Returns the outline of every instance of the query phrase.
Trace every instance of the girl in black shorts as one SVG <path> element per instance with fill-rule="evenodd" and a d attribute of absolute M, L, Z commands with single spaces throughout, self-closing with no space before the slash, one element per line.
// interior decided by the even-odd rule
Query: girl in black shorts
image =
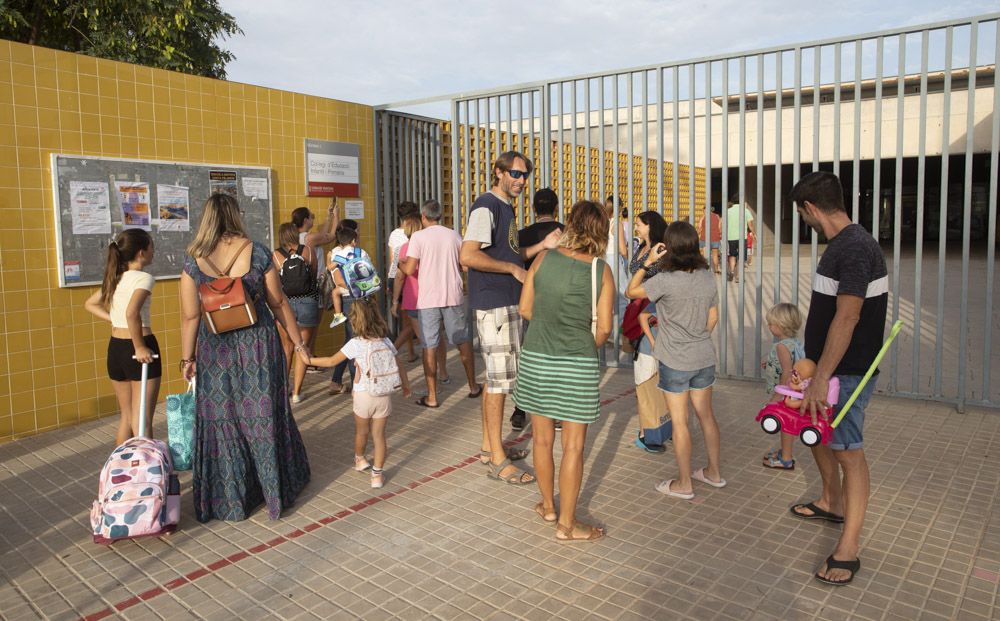
<path fill-rule="evenodd" d="M 149 364 L 147 386 L 147 435 L 151 437 L 153 411 L 157 402 L 161 373 L 160 359 L 153 356 L 159 354 L 159 347 L 150 327 L 150 299 L 155 280 L 143 268 L 151 264 L 154 256 L 154 245 L 149 233 L 140 229 L 124 230 L 109 246 L 106 266 L 102 286 L 85 303 L 85 309 L 101 319 L 112 323 L 112 332 L 108 348 L 107 367 L 121 412 L 116 438 L 116 446 L 138 434 L 141 367 L 144 362 Z"/>

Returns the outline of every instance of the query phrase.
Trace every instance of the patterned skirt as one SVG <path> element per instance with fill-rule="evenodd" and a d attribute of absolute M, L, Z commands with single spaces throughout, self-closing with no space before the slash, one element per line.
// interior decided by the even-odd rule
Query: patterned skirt
<path fill-rule="evenodd" d="M 558 420 L 590 424 L 596 422 L 600 408 L 600 397 L 599 393 L 600 375 L 598 359 L 586 357 L 567 357 L 546 355 L 530 350 L 523 350 L 520 357 L 518 374 L 513 396 L 516 405 L 527 412 L 541 415 Z"/>

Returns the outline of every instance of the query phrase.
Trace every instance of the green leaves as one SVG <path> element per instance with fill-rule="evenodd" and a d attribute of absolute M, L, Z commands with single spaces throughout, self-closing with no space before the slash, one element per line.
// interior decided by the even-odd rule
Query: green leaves
<path fill-rule="evenodd" d="M 217 45 L 221 40 L 242 32 L 232 15 L 222 11 L 217 0 L 0 0 L 0 37 L 26 43 L 192 74 L 222 79 L 226 78 L 225 67 L 234 58 L 233 54 Z"/>

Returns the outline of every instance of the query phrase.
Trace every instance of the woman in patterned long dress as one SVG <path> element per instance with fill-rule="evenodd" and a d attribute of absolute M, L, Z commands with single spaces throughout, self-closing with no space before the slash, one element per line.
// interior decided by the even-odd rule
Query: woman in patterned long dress
<path fill-rule="evenodd" d="M 576 522 L 575 512 L 582 481 L 583 453 L 588 425 L 597 420 L 600 406 L 598 348 L 605 343 L 612 330 L 612 314 L 616 291 L 611 270 L 601 258 L 608 242 L 608 218 L 597 203 L 583 200 L 572 207 L 559 249 L 542 252 L 533 262 L 523 286 L 519 312 L 530 324 L 524 340 L 513 398 L 517 406 L 532 414 L 534 467 L 542 499 L 534 509 L 545 522 L 557 522 L 556 539 L 561 542 L 594 541 L 604 536 L 604 529 Z M 557 514 L 554 501 L 554 470 L 553 449 L 556 420 L 562 421 L 561 443 L 563 451 L 559 472 L 560 506 Z M 597 296 L 597 319 L 595 332 L 591 327 L 593 309 L 592 294 Z M 597 292 L 593 294 L 592 270 L 596 270 Z"/>
<path fill-rule="evenodd" d="M 182 369 L 185 379 L 197 378 L 193 495 L 197 520 L 206 522 L 214 518 L 236 521 L 246 519 L 258 505 L 265 503 L 270 519 L 277 519 L 284 508 L 290 507 L 311 476 L 303 442 L 292 415 L 289 401 L 287 365 L 275 324 L 275 319 L 290 333 L 297 353 L 308 361 L 308 353 L 281 285 L 268 248 L 247 238 L 236 199 L 217 193 L 207 200 L 197 235 L 189 247 L 181 279 L 182 329 Z M 215 335 L 201 321 L 198 286 L 219 276 L 216 270 L 232 264 L 227 273 L 240 274 L 247 295 L 255 298 L 257 323 L 253 326 Z"/>

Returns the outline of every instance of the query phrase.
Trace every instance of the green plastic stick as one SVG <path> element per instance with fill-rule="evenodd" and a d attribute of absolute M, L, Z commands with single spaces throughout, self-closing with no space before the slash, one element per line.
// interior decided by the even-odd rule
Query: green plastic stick
<path fill-rule="evenodd" d="M 892 327 L 890 334 L 875 358 L 872 364 L 851 396 L 843 406 L 839 413 L 830 426 L 836 428 L 840 422 L 859 395 L 861 391 L 874 373 L 883 357 L 890 347 L 895 338 L 900 331 L 903 325 L 902 320 L 897 320 Z"/>

